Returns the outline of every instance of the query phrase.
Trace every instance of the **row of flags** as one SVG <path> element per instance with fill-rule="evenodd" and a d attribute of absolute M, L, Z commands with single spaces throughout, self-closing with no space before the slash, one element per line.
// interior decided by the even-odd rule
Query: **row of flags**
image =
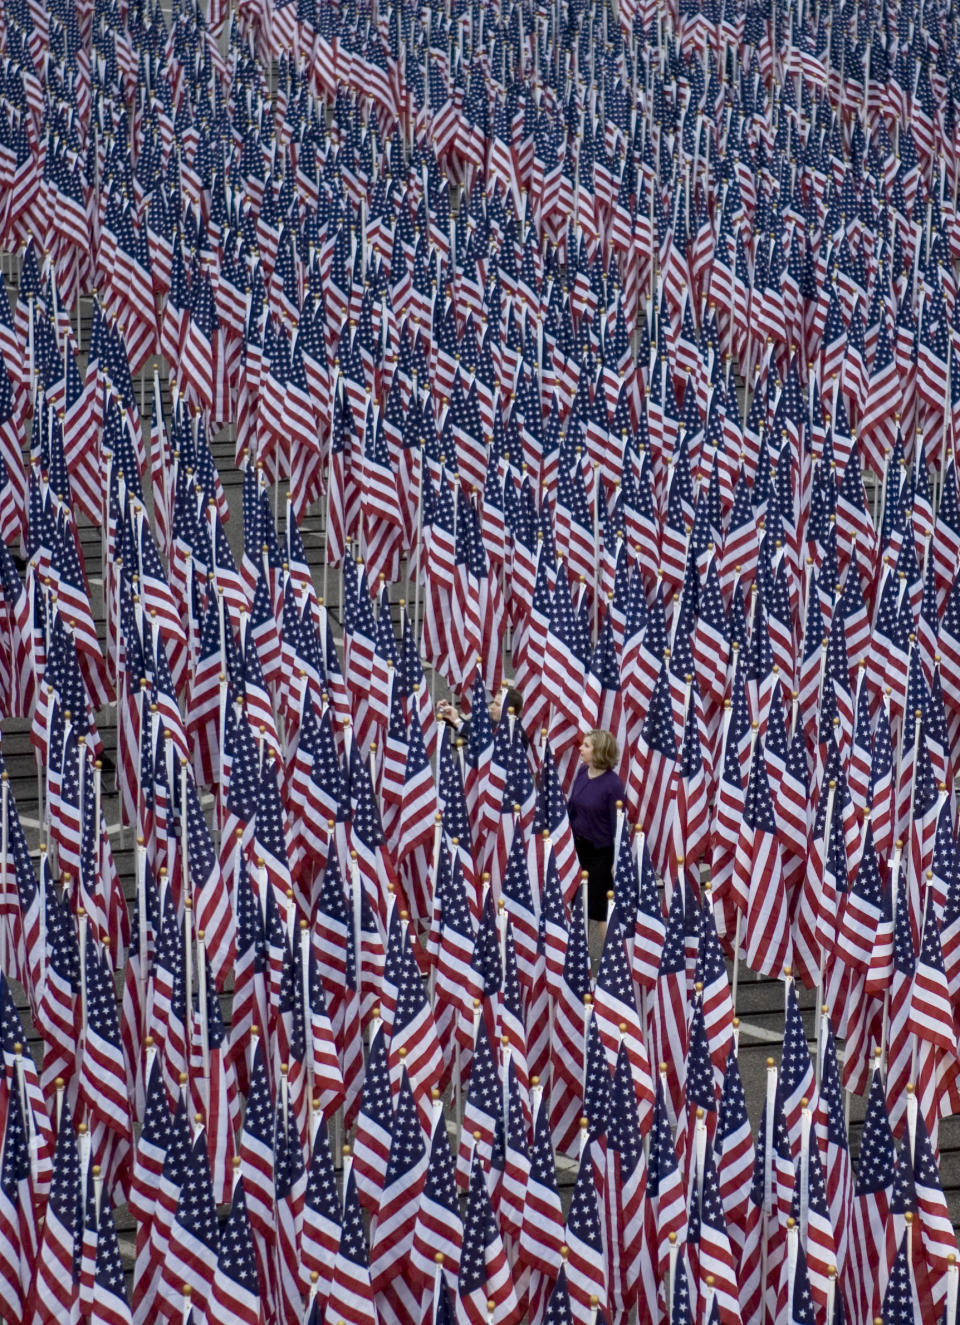
<path fill-rule="evenodd" d="M 0 1295 L 10 1319 L 331 1325 L 830 1324 L 957 1321 L 956 1242 L 938 1171 L 940 1118 L 960 1110 L 960 904 L 954 767 L 960 718 L 960 561 L 956 19 L 930 5 L 498 5 L 188 5 L 31 3 L 0 13 L 0 238 L 19 258 L 15 301 L 0 286 L 0 712 L 28 719 L 37 757 L 41 851 L 31 853 L 8 777 L 0 778 Z M 582 881 L 566 808 L 582 732 L 614 731 L 624 786 L 608 925 L 598 969 L 589 961 Z M 735 992 L 742 966 L 784 981 L 784 1041 L 753 1130 L 740 1077 Z M 236 539 L 210 440 L 227 423 L 235 429 L 243 540 Z M 136 843 L 134 896 L 124 896 L 103 805 L 114 793 Z M 470 707 L 469 739 L 458 747 L 433 714 L 438 683 Z M 524 711 L 489 722 L 507 656 Z M 324 562 L 312 565 L 300 531 L 307 511 L 323 513 Z M 125 1202 L 137 1225 L 126 1274 L 113 1211 Z M 101 529 L 100 584 L 87 574 L 80 529 Z M 817 990 L 813 1052 L 797 1004 L 796 981 Z M 850 1095 L 867 1096 L 857 1163 L 849 1155 Z M 23 987 L 38 1056 L 31 1057 L 10 982 Z M 103 713 L 117 728 L 116 773 L 104 766 Z M 577 1173 L 568 1207 L 561 1203 L 557 1163 Z M 80 296 L 93 303 L 89 340 L 80 337 Z"/>

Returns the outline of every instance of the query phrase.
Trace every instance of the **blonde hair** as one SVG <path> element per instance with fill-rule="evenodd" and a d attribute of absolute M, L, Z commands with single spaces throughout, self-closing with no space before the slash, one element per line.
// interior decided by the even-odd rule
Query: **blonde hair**
<path fill-rule="evenodd" d="M 612 769 L 618 761 L 619 753 L 618 743 L 610 731 L 602 729 L 597 729 L 587 733 L 587 737 L 591 742 L 594 767 L 602 770 Z"/>

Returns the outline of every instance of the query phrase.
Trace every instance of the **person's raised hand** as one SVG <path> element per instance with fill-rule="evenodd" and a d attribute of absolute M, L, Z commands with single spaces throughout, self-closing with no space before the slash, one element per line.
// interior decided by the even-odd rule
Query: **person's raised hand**
<path fill-rule="evenodd" d="M 439 717 L 443 720 L 454 725 L 459 725 L 460 717 L 456 707 L 448 701 L 440 701 L 437 706 L 437 712 Z"/>

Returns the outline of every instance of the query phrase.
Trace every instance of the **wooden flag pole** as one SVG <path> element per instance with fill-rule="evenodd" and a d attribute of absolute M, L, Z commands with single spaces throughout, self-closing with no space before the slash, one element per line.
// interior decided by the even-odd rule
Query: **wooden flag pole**
<path fill-rule="evenodd" d="M 762 1220 L 761 1227 L 761 1285 L 765 1298 L 768 1277 L 767 1273 L 768 1251 L 768 1217 L 771 1212 L 772 1202 L 772 1155 L 774 1131 L 774 1112 L 776 1104 L 777 1082 L 777 1069 L 773 1057 L 768 1057 L 766 1061 L 766 1090 L 764 1120 L 765 1127 Z"/>
<path fill-rule="evenodd" d="M 835 779 L 831 779 L 829 783 L 828 799 L 825 819 L 823 843 L 824 854 L 823 865 L 825 870 L 829 862 L 830 846 L 832 830 L 832 819 L 835 805 L 836 787 Z M 824 1000 L 825 967 L 826 957 L 825 951 L 821 948 L 815 1022 L 815 1040 L 819 1043 L 822 1011 Z"/>
<path fill-rule="evenodd" d="M 892 927 L 895 933 L 896 916 L 898 899 L 898 887 L 903 845 L 902 840 L 898 839 L 895 849 L 890 875 L 891 913 Z M 884 1071 L 886 1067 L 885 1059 L 888 1033 L 890 992 L 889 981 L 884 993 L 881 1033 L 880 1052 Z"/>
<path fill-rule="evenodd" d="M 85 909 L 81 906 L 78 910 L 78 938 L 80 981 L 81 1011 L 81 1032 L 85 1035 L 87 1024 L 87 991 L 86 968 L 86 941 L 88 922 Z M 64 875 L 64 887 L 66 893 L 69 888 L 69 875 Z"/>
<path fill-rule="evenodd" d="M 4 769 L 0 783 L 0 881 L 2 881 L 2 898 L 6 910 L 8 889 L 7 884 L 9 845 L 9 773 Z M 0 972 L 8 972 L 7 955 L 7 922 L 5 918 L 0 923 Z"/>
<path fill-rule="evenodd" d="M 951 1254 L 948 1258 L 946 1274 L 946 1325 L 956 1325 L 957 1317 L 958 1289 L 958 1267 L 955 1255 Z"/>
<path fill-rule="evenodd" d="M 668 1263 L 665 1298 L 666 1315 L 668 1319 L 672 1318 L 672 1302 L 676 1278 L 679 1247 L 676 1231 L 671 1231 L 668 1235 Z"/>
<path fill-rule="evenodd" d="M 206 977 L 205 930 L 196 928 L 196 950 L 198 1001 L 198 1012 L 200 1024 L 201 1050 L 203 1080 L 202 1091 L 206 1103 L 209 1103 L 210 1056 L 208 1016 L 208 995 Z M 310 1024 L 308 1019 L 306 1026 Z"/>
<path fill-rule="evenodd" d="M 356 850 L 352 850 L 350 868 L 351 872 L 352 906 L 352 918 L 356 987 L 358 1000 L 361 1000 L 362 980 L 362 907 L 361 882 L 359 869 L 358 856 Z"/>
<path fill-rule="evenodd" d="M 77 1129 L 77 1144 L 80 1174 L 80 1191 L 85 1194 L 87 1189 L 87 1182 L 90 1166 L 90 1154 L 91 1140 L 86 1122 L 81 1122 Z M 151 1050 L 155 1056 L 156 1050 Z M 148 1055 L 152 1052 L 148 1048 Z"/>
<path fill-rule="evenodd" d="M 186 1021 L 185 1031 L 187 1042 L 186 1062 L 188 1073 L 190 1066 L 190 1046 L 192 1041 L 193 993 L 193 920 L 192 899 L 187 892 L 183 899 L 184 915 L 184 965 L 185 987 Z M 184 868 L 184 888 L 186 892 L 188 886 L 186 865 Z M 186 833 L 181 834 L 182 841 Z"/>
<path fill-rule="evenodd" d="M 419 648 L 420 632 L 420 581 L 423 527 L 423 494 L 424 476 L 423 453 L 423 437 L 419 441 L 416 460 L 418 477 L 417 490 L 417 510 L 414 567 L 414 606 L 413 629 L 415 641 Z M 416 391 L 416 374 L 414 374 L 414 391 Z"/>

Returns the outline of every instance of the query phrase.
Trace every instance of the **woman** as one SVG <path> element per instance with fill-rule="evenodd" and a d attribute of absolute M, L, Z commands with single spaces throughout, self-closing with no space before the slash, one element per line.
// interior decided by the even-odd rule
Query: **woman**
<path fill-rule="evenodd" d="M 593 730 L 583 738 L 580 748 L 581 763 L 574 781 L 568 807 L 568 813 L 581 868 L 588 873 L 588 917 L 605 928 L 607 914 L 607 894 L 613 887 L 614 847 L 617 821 L 617 802 L 625 799 L 624 787 L 614 769 L 619 757 L 618 743 L 612 733 L 605 730 Z"/>

